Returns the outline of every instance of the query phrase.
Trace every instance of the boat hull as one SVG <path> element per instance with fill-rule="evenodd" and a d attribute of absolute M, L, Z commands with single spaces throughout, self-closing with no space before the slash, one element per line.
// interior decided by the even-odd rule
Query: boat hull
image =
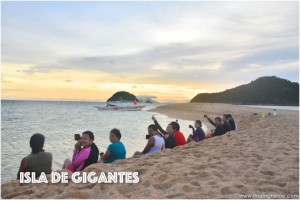
<path fill-rule="evenodd" d="M 119 111 L 138 111 L 142 110 L 145 106 L 122 106 L 124 107 L 120 106 L 115 106 L 117 107 L 95 107 L 99 110 L 103 110 L 102 111 L 106 110 Z"/>

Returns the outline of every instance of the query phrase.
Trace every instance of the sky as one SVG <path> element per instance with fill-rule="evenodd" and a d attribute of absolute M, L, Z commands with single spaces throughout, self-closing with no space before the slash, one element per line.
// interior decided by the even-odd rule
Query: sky
<path fill-rule="evenodd" d="M 275 76 L 299 83 L 299 1 L 251 1 L 231 1 L 211 2 L 207 1 L 173 2 L 107 2 L 101 1 L 93 2 L 37 2 L 15 2 L 3 1 L 1 5 L 1 85 L 2 99 L 72 100 L 105 101 L 117 91 L 127 91 L 136 95 L 153 96 L 160 102 L 173 101 L 183 102 L 188 101 L 200 92 L 218 92 L 248 83 L 262 76 Z"/>

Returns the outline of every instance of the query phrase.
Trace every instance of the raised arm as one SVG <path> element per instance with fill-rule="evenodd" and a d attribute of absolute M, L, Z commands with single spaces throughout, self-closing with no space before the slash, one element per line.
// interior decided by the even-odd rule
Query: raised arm
<path fill-rule="evenodd" d="M 81 165 L 84 164 L 85 161 L 88 157 L 91 151 L 91 147 L 86 147 L 88 148 L 83 149 L 80 151 L 79 152 L 76 148 L 74 151 L 72 162 L 72 165 L 76 168 L 77 168 Z"/>
<path fill-rule="evenodd" d="M 153 115 L 152 118 L 155 124 L 159 130 L 159 133 L 162 137 L 168 133 L 164 130 L 162 128 Z"/>
<path fill-rule="evenodd" d="M 192 129 L 192 134 L 194 134 L 195 130 L 193 126 L 192 125 L 188 125 L 190 126 L 188 127 Z"/>
<path fill-rule="evenodd" d="M 204 115 L 205 119 L 206 117 L 207 119 L 212 125 L 216 127 L 216 124 L 206 115 Z"/>

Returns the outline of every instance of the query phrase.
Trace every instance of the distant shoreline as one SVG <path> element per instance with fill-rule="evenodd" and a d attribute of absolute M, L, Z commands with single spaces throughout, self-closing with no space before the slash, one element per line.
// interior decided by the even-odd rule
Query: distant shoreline
<path fill-rule="evenodd" d="M 148 110 L 150 112 L 155 112 L 160 113 L 172 118 L 179 118 L 185 120 L 195 120 L 197 119 L 204 120 L 203 115 L 206 114 L 210 116 L 217 116 L 221 117 L 224 114 L 232 114 L 234 118 L 239 119 L 237 120 L 242 120 L 242 118 L 247 117 L 255 113 L 259 114 L 259 113 L 263 112 L 272 114 L 274 107 L 269 107 L 257 105 L 258 106 L 238 105 L 229 104 L 213 103 L 179 103 L 177 104 L 171 104 L 159 106 L 155 108 Z M 299 109 L 290 110 L 288 109 L 280 109 L 280 113 L 299 112 Z M 279 109 L 276 106 L 275 109 Z"/>
<path fill-rule="evenodd" d="M 269 107 L 273 106 L 282 107 L 299 107 L 299 105 L 280 104 L 274 105 L 276 104 L 247 104 L 249 105 L 241 104 L 222 103 L 218 103 L 200 102 L 194 102 L 192 103 L 188 102 L 185 104 L 223 104 L 234 105 L 243 106 L 258 107 L 256 106 L 263 107 Z M 38 100 L 30 99 L 32 100 L 16 99 L 1 99 L 1 101 L 20 101 L 43 102 L 76 102 L 95 103 L 106 103 L 106 101 L 88 100 Z M 163 104 L 160 106 L 163 106 L 167 104 L 183 104 L 179 102 L 154 102 L 157 104 Z M 147 104 L 149 103 L 144 102 Z M 145 103 L 143 102 L 142 102 L 140 103 Z"/>

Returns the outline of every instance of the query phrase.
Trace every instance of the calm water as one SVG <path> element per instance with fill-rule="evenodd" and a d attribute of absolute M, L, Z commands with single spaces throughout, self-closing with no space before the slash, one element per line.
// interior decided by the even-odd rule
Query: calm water
<path fill-rule="evenodd" d="M 20 164 L 20 160 L 31 152 L 29 145 L 30 136 L 35 133 L 42 133 L 46 138 L 44 148 L 47 151 L 52 153 L 53 157 L 53 170 L 60 169 L 65 158 L 71 157 L 73 148 L 75 143 L 74 138 L 74 134 L 89 130 L 93 132 L 95 136 L 95 140 L 100 152 L 104 152 L 110 143 L 109 138 L 109 133 L 112 128 L 117 128 L 121 130 L 122 137 L 121 140 L 125 145 L 127 150 L 127 157 L 131 157 L 135 151 L 142 151 L 147 141 L 145 137 L 148 125 L 152 123 L 151 117 L 154 113 L 143 111 L 99 111 L 93 106 L 105 106 L 105 103 L 87 102 L 57 102 L 35 101 L 14 101 L 2 100 L 1 111 L 2 116 L 1 121 L 1 168 L 1 183 L 10 180 L 15 179 Z M 179 120 L 181 130 L 186 137 L 191 133 L 191 129 L 187 128 L 189 124 L 195 124 L 191 121 Z M 176 120 L 157 113 L 156 117 L 164 129 L 169 122 Z M 153 108 L 161 104 L 146 104 L 145 110 Z M 206 132 L 205 124 L 203 128 Z"/>

